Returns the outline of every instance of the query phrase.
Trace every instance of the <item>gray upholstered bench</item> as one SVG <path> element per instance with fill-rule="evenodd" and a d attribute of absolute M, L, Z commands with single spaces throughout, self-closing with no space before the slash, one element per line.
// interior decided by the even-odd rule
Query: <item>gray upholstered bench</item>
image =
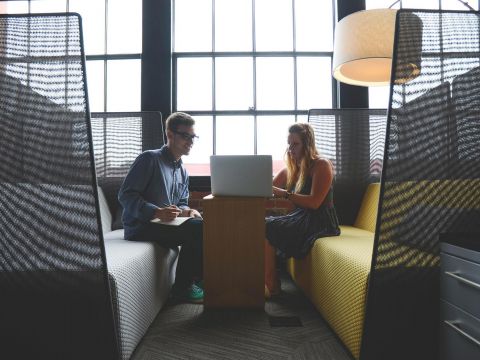
<path fill-rule="evenodd" d="M 109 204 L 103 190 L 99 186 L 99 200 L 104 238 L 109 279 L 120 344 L 121 359 L 129 359 L 136 347 L 161 308 L 166 302 L 174 280 L 178 251 L 166 249 L 158 245 L 148 242 L 133 242 L 124 239 L 123 229 L 112 230 L 113 218 L 111 210 L 115 208 L 115 204 Z"/>

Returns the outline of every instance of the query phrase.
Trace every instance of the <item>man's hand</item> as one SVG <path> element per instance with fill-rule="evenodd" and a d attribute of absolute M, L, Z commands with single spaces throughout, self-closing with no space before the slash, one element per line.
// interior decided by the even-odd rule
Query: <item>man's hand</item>
<path fill-rule="evenodd" d="M 159 218 L 162 221 L 168 222 L 173 220 L 180 215 L 182 211 L 177 206 L 173 205 L 169 205 L 169 206 L 161 208 L 156 209 L 154 215 L 155 218 Z"/>
<path fill-rule="evenodd" d="M 201 214 L 196 210 L 194 209 L 184 209 L 182 212 L 181 216 L 190 217 L 202 218 Z"/>

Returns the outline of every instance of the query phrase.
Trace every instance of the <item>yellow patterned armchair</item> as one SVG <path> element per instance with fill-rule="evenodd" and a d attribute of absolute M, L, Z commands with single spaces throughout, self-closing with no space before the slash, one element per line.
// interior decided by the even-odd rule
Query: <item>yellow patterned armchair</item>
<path fill-rule="evenodd" d="M 296 284 L 300 287 L 357 360 L 359 357 L 365 310 L 368 277 L 370 273 L 376 221 L 380 186 L 379 182 L 368 185 L 354 226 L 341 226 L 341 235 L 336 237 L 319 238 L 306 258 L 299 260 L 291 258 L 287 265 L 288 270 Z"/>

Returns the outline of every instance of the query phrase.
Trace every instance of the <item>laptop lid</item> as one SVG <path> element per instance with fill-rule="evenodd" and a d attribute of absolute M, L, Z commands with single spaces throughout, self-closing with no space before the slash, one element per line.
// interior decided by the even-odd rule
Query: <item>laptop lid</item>
<path fill-rule="evenodd" d="M 272 197 L 272 157 L 269 155 L 212 155 L 210 158 L 211 182 L 211 191 L 214 196 L 231 196 Z"/>

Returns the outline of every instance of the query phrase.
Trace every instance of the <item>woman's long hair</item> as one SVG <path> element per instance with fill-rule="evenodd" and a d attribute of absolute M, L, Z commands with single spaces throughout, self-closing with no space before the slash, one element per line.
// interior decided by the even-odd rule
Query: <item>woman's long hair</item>
<path fill-rule="evenodd" d="M 316 149 L 314 131 L 310 125 L 305 123 L 297 123 L 290 126 L 288 130 L 290 134 L 299 134 L 303 147 L 303 152 L 300 163 L 297 163 L 286 149 L 285 160 L 287 167 L 287 184 L 286 188 L 290 190 L 294 187 L 295 192 L 300 192 L 305 183 L 306 178 L 313 165 L 315 159 L 319 158 L 319 153 Z"/>

